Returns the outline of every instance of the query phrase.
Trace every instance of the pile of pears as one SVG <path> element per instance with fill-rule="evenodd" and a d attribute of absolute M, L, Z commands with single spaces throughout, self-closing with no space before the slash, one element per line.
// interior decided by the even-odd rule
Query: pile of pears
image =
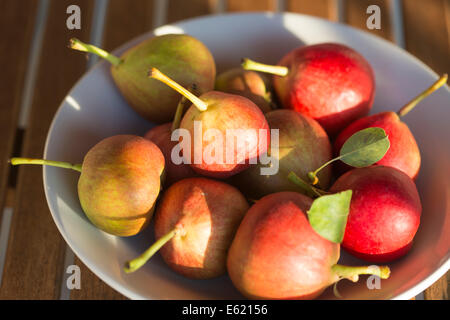
<path fill-rule="evenodd" d="M 159 125 L 151 127 L 143 137 L 132 135 L 117 135 L 101 140 L 89 150 L 81 164 L 39 159 L 13 158 L 11 164 L 42 164 L 80 171 L 78 194 L 81 206 L 88 219 L 100 230 L 119 237 L 135 236 L 147 227 L 152 218 L 156 240 L 142 255 L 124 262 L 124 273 L 132 273 L 143 267 L 157 251 L 172 271 L 193 279 L 208 279 L 227 274 L 236 288 L 245 296 L 252 299 L 312 299 L 320 296 L 325 289 L 336 284 L 343 279 L 357 282 L 359 275 L 368 274 L 387 279 L 391 273 L 388 265 L 376 266 L 371 263 L 389 263 L 407 254 L 419 227 L 422 208 L 415 181 L 420 169 L 420 151 L 412 133 L 401 118 L 425 97 L 447 82 L 446 74 L 397 112 L 385 112 L 368 116 L 375 97 L 375 77 L 369 62 L 354 49 L 337 43 L 305 45 L 286 53 L 275 66 L 245 58 L 233 68 L 217 75 L 214 57 L 204 43 L 187 34 L 168 34 L 150 38 L 131 48 L 119 57 L 77 39 L 69 40 L 72 49 L 101 56 L 111 64 L 111 77 L 130 107 L 144 118 Z M 183 149 L 181 163 L 175 163 L 172 157 L 181 139 L 176 130 L 181 128 L 196 140 L 196 123 L 201 123 L 200 151 L 213 150 L 234 156 L 232 162 L 194 161 L 197 146 L 192 143 L 190 153 Z M 247 146 L 224 144 L 206 135 L 207 128 L 224 135 L 230 129 L 240 129 Z M 338 264 L 341 246 L 349 253 L 367 262 L 371 266 L 350 266 Z M 269 165 L 259 160 L 267 154 L 277 157 L 279 168 L 275 174 L 265 175 L 261 169 Z M 251 131 L 270 131 L 276 129 L 278 133 L 277 142 L 269 135 L 252 135 Z"/>

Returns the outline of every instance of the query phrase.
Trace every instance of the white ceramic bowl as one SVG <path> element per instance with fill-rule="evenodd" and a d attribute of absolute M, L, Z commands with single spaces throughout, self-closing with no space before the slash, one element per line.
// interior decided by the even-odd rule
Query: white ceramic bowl
<path fill-rule="evenodd" d="M 280 14 L 258 13 L 254 14 L 232 14 L 198 18 L 159 28 L 127 43 L 115 52 L 117 54 L 146 38 L 167 33 L 187 33 L 203 41 L 214 55 L 219 72 L 239 65 L 241 58 L 246 56 L 269 63 L 275 63 L 288 51 L 303 44 L 327 42 L 339 42 L 354 48 L 366 57 L 373 66 L 376 76 L 376 96 L 372 113 L 397 109 L 414 96 L 437 79 L 437 75 L 424 64 L 401 49 L 386 41 L 347 26 L 308 16 L 288 13 Z M 368 290 L 364 276 L 357 285 L 344 280 L 338 285 L 342 296 L 349 299 L 409 299 L 420 293 L 450 269 L 450 92 L 446 86 L 435 93 L 404 118 L 415 135 L 421 150 L 423 163 L 417 182 L 423 205 L 421 224 L 412 249 L 407 256 L 389 265 L 392 271 L 390 279 L 381 281 L 381 289 Z M 138 236 L 127 238 L 115 237 L 96 229 L 86 218 L 80 206 L 76 190 L 78 173 L 46 166 L 43 170 L 46 196 L 54 220 L 63 237 L 78 257 L 100 278 L 123 295 L 135 299 L 242 299 L 227 276 L 212 280 L 189 280 L 171 271 L 157 255 L 139 271 L 129 275 L 122 271 L 123 262 L 140 254 L 153 240 L 152 225 Z M 117 134 L 143 134 L 153 125 L 136 115 L 116 89 L 110 76 L 108 63 L 102 61 L 83 76 L 63 101 L 49 130 L 44 158 L 81 163 L 85 153 L 102 138 Z M 365 263 L 342 253 L 341 263 Z M 335 298 L 328 289 L 320 298 Z"/>

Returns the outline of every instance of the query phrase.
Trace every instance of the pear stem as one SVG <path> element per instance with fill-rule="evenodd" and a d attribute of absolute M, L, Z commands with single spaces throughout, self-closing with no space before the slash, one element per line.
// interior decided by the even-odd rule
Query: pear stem
<path fill-rule="evenodd" d="M 315 185 L 319 183 L 319 180 L 317 176 L 318 172 L 319 172 L 324 168 L 330 164 L 342 158 L 342 156 L 338 156 L 338 157 L 332 159 L 327 162 L 314 171 L 308 173 L 308 177 L 310 178 L 312 184 Z"/>
<path fill-rule="evenodd" d="M 290 70 L 286 67 L 282 66 L 269 65 L 260 63 L 247 58 L 243 58 L 242 61 L 241 65 L 245 70 L 249 70 L 262 72 L 276 75 L 280 76 L 284 76 L 288 75 L 289 71 Z"/>
<path fill-rule="evenodd" d="M 319 197 L 328 193 L 324 191 L 314 187 L 309 184 L 299 177 L 293 172 L 291 171 L 288 175 L 288 180 L 300 187 L 303 191 L 305 191 L 308 196 L 313 197 Z"/>
<path fill-rule="evenodd" d="M 88 44 L 81 42 L 79 39 L 73 38 L 71 40 L 70 38 L 69 48 L 76 50 L 95 54 L 105 59 L 115 66 L 118 66 L 123 60 L 109 53 L 108 52 L 93 45 Z"/>
<path fill-rule="evenodd" d="M 181 94 L 189 100 L 201 111 L 206 111 L 208 106 L 205 102 L 200 99 L 183 87 L 155 68 L 151 68 L 148 75 L 151 78 L 153 78 L 162 82 Z"/>
<path fill-rule="evenodd" d="M 177 106 L 176 112 L 174 118 L 173 122 L 172 120 L 171 132 L 172 132 L 179 128 L 181 121 L 182 116 L 184 109 L 184 104 L 185 104 L 187 99 L 183 96 Z"/>
<path fill-rule="evenodd" d="M 178 103 L 173 122 L 172 121 L 171 132 L 179 128 L 183 113 L 185 105 L 188 100 L 185 96 L 183 96 Z M 196 86 L 197 85 L 193 84 L 190 90 L 191 93 L 195 92 L 196 88 Z"/>
<path fill-rule="evenodd" d="M 368 266 L 351 266 L 339 265 L 337 264 L 332 266 L 332 270 L 340 279 L 344 278 L 349 280 L 353 282 L 357 282 L 359 278 L 359 275 L 365 274 L 368 275 L 375 275 L 381 278 L 381 279 L 385 279 L 389 278 L 390 274 L 390 270 L 388 266 L 374 266 L 376 265 Z"/>
<path fill-rule="evenodd" d="M 66 162 L 54 161 L 41 159 L 21 158 L 11 158 L 9 162 L 13 165 L 30 164 L 45 165 L 63 168 L 70 169 L 80 172 L 82 171 L 82 164 L 73 164 Z"/>
<path fill-rule="evenodd" d="M 145 264 L 158 250 L 175 236 L 179 233 L 181 227 L 177 226 L 176 227 L 164 235 L 155 242 L 143 253 L 138 257 L 134 259 L 127 262 L 124 267 L 124 271 L 127 273 L 131 273 L 137 270 Z"/>
<path fill-rule="evenodd" d="M 405 105 L 396 113 L 401 117 L 405 115 L 411 111 L 418 103 L 442 86 L 447 82 L 448 76 L 449 75 L 445 74 L 442 76 L 434 83 L 428 88 L 421 93 Z"/>

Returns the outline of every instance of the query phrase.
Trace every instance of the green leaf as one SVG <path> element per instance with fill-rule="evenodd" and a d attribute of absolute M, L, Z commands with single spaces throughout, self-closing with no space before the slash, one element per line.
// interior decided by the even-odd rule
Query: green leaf
<path fill-rule="evenodd" d="M 341 243 L 343 239 L 351 202 L 352 190 L 349 190 L 330 195 L 325 195 L 315 199 L 309 211 L 307 212 L 309 221 L 313 229 L 324 238 L 335 243 Z"/>
<path fill-rule="evenodd" d="M 359 168 L 369 166 L 377 162 L 382 159 L 390 147 L 390 143 L 385 131 L 381 128 L 377 127 L 371 127 L 359 131 L 354 134 L 345 142 L 340 151 L 339 159 L 348 165 Z"/>

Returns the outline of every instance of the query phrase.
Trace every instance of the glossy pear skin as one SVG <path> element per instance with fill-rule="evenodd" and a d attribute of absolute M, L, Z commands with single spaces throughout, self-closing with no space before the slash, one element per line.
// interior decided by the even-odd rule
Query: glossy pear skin
<path fill-rule="evenodd" d="M 331 242 L 322 237 L 313 230 L 307 218 L 306 213 L 312 203 L 311 199 L 301 194 L 293 192 L 281 192 L 268 195 L 257 201 L 246 214 L 237 232 L 229 251 L 227 262 L 228 273 L 233 283 L 240 292 L 248 298 L 257 299 L 312 299 L 320 295 L 325 288 L 336 281 L 336 277 L 330 269 L 339 259 L 339 245 Z"/>
<path fill-rule="evenodd" d="M 177 141 L 171 141 L 171 129 L 172 123 L 168 123 L 160 125 L 154 127 L 147 132 L 144 137 L 149 140 L 155 143 L 160 149 L 164 156 L 165 160 L 165 174 L 164 185 L 169 186 L 175 182 L 183 179 L 198 176 L 198 174 L 187 164 L 182 163 L 180 164 L 175 164 L 172 160 L 171 156 L 172 150 L 179 142 Z"/>
<path fill-rule="evenodd" d="M 268 83 L 269 83 L 263 74 L 248 70 L 245 70 L 241 68 L 233 68 L 222 73 L 217 76 L 215 84 L 215 90 L 219 91 L 243 96 L 249 99 L 257 105 L 262 111 L 264 113 L 270 112 L 272 110 L 270 102 L 270 91 L 268 88 Z"/>
<path fill-rule="evenodd" d="M 325 43 L 321 44 L 300 47 L 292 51 L 282 58 L 278 65 L 289 67 L 289 73 L 286 77 L 274 76 L 273 80 L 275 89 L 284 107 L 293 109 L 317 120 L 331 136 L 336 134 L 353 121 L 367 114 L 372 107 L 375 91 L 375 83 L 374 74 L 371 67 L 364 57 L 349 47 L 335 43 Z"/>
<path fill-rule="evenodd" d="M 106 138 L 91 148 L 84 158 L 81 175 L 78 184 L 78 192 L 81 205 L 86 215 L 95 226 L 108 233 L 119 236 L 131 236 L 140 232 L 147 224 L 152 217 L 154 205 L 160 190 L 160 177 L 164 169 L 164 157 L 158 147 L 153 143 L 141 137 L 129 135 L 120 135 Z"/>
<path fill-rule="evenodd" d="M 373 262 L 388 262 L 403 256 L 411 247 L 413 239 L 419 227 L 422 208 L 418 192 L 412 179 L 403 172 L 391 167 L 379 166 L 374 166 L 366 168 L 353 169 L 340 177 L 331 188 L 329 192 L 337 192 L 350 189 L 353 191 L 349 214 L 342 246 L 349 252 L 362 259 Z"/>
<path fill-rule="evenodd" d="M 390 142 L 390 147 L 385 156 L 376 164 L 380 165 L 393 167 L 402 171 L 407 174 L 410 178 L 415 179 L 419 173 L 421 162 L 420 150 L 413 135 L 408 127 L 399 117 L 395 112 L 384 112 L 365 117 L 357 120 L 351 124 L 340 133 L 336 139 L 334 145 L 335 154 L 338 154 L 341 147 L 350 136 L 360 130 L 371 127 L 379 127 L 385 130 Z M 351 168 L 343 164 L 339 164 L 340 171 L 346 171 Z"/>
<path fill-rule="evenodd" d="M 154 37 L 139 44 L 125 52 L 120 58 L 124 61 L 117 66 L 112 65 L 111 70 L 114 81 L 122 94 L 135 111 L 151 122 L 162 123 L 172 121 L 179 99 L 179 95 L 169 87 L 157 80 L 149 78 L 147 74 L 150 67 L 157 68 L 183 86 L 188 88 L 195 84 L 199 94 L 207 92 L 213 89 L 216 71 L 215 63 L 212 55 L 207 47 L 203 43 L 191 36 L 182 34 L 171 34 Z"/>
<path fill-rule="evenodd" d="M 155 213 L 155 235 L 158 239 L 179 225 L 182 231 L 173 238 L 159 250 L 164 260 L 171 269 L 184 276 L 196 279 L 206 279 L 216 277 L 226 273 L 226 258 L 229 247 L 237 229 L 248 208 L 248 204 L 245 198 L 236 188 L 219 181 L 199 177 L 186 179 L 176 182 L 164 193 Z"/>
<path fill-rule="evenodd" d="M 299 191 L 298 187 L 288 180 L 288 174 L 292 171 L 306 181 L 309 181 L 307 176 L 308 172 L 313 171 L 332 158 L 332 150 L 330 142 L 326 133 L 320 125 L 313 119 L 292 110 L 281 109 L 267 113 L 266 117 L 271 129 L 279 129 L 279 144 L 278 153 L 279 169 L 277 173 L 273 175 L 261 175 L 260 169 L 269 165 L 257 164 L 242 172 L 232 178 L 233 183 L 251 198 L 258 199 L 268 194 L 283 191 Z M 318 175 L 321 189 L 327 190 L 329 186 L 331 177 L 331 166 L 328 166 L 321 170 Z M 271 157 L 277 154 L 271 151 Z"/>
<path fill-rule="evenodd" d="M 255 104 L 245 97 L 216 91 L 211 91 L 199 97 L 208 105 L 207 111 L 200 111 L 193 105 L 187 110 L 181 121 L 180 128 L 188 130 L 191 138 L 191 154 L 187 156 L 184 152 L 183 155 L 197 173 L 214 178 L 227 178 L 249 167 L 250 160 L 255 159 L 266 152 L 270 141 L 270 132 L 268 123 L 262 112 Z M 227 130 L 249 130 L 239 135 L 240 138 L 245 139 L 248 147 L 241 148 L 237 142 L 232 146 L 226 142 Z M 206 158 L 208 154 L 214 155 L 215 151 L 205 152 L 205 149 L 210 150 L 222 150 L 222 161 L 215 161 L 212 156 L 209 164 Z M 195 144 L 200 150 L 199 144 L 201 140 L 201 161 L 195 161 Z M 199 134 L 195 135 L 194 122 L 201 123 L 202 131 L 202 135 Z M 227 152 L 233 157 L 230 161 L 226 161 Z M 221 139 L 212 134 L 214 131 L 220 134 Z M 263 129 L 264 135 L 258 133 Z M 210 130 L 210 136 L 206 133 Z"/>

